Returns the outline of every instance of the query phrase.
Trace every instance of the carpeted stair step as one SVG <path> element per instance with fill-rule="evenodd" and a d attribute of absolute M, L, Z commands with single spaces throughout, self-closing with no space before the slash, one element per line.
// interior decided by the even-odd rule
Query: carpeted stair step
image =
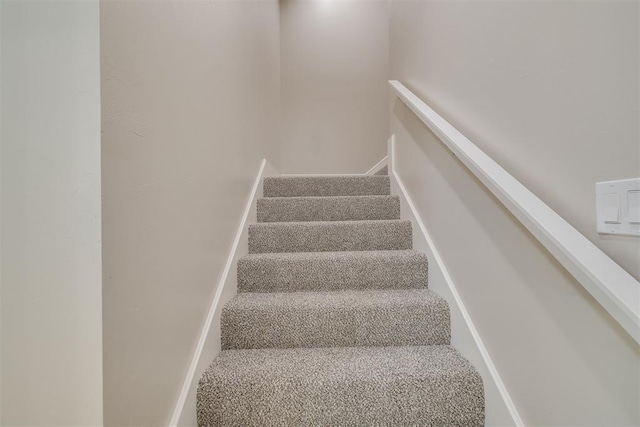
<path fill-rule="evenodd" d="M 263 181 L 263 193 L 264 197 L 294 197 L 317 196 L 348 196 L 371 195 L 390 195 L 390 181 L 388 176 L 290 176 L 288 177 L 266 177 Z"/>
<path fill-rule="evenodd" d="M 339 251 L 392 250 L 404 250 L 412 248 L 412 233 L 411 222 L 407 220 L 371 220 L 363 221 L 296 222 L 258 223 L 249 225 L 248 237 L 249 253 L 312 252 Z"/>
<path fill-rule="evenodd" d="M 327 252 L 271 253 L 246 255 L 238 261 L 237 268 L 238 292 L 285 292 L 308 291 L 331 291 L 349 289 L 400 289 L 423 288 L 427 287 L 428 261 L 425 254 L 412 250 L 402 251 L 363 251 Z"/>
<path fill-rule="evenodd" d="M 221 319 L 221 337 L 223 349 L 279 348 L 308 347 L 397 346 L 450 344 L 450 321 L 448 304 L 443 298 L 426 289 L 408 290 L 384 290 L 320 292 L 268 293 L 240 293 L 223 308 Z"/>
<path fill-rule="evenodd" d="M 264 197 L 257 202 L 258 223 L 249 225 L 248 238 L 249 253 L 237 262 L 238 294 L 225 305 L 220 316 L 221 352 L 202 376 L 197 391 L 198 426 L 343 426 L 482 426 L 484 422 L 484 396 L 482 380 L 471 364 L 451 347 L 450 312 L 447 302 L 427 288 L 427 257 L 412 249 L 412 222 L 399 220 L 399 197 L 390 196 L 390 181 L 386 167 L 371 176 L 297 176 L 265 178 L 263 182 Z"/>
<path fill-rule="evenodd" d="M 257 216 L 258 222 L 322 221 L 367 220 L 381 220 L 400 219 L 400 201 L 398 196 L 332 196 L 328 197 L 272 197 L 257 199 Z"/>
<path fill-rule="evenodd" d="M 314 348 L 247 350 L 223 350 L 200 379 L 197 394 L 197 417 L 199 426 L 356 426 L 482 426 L 484 422 L 484 396 L 482 379 L 472 365 L 450 346 L 425 346 L 419 347 L 392 347 Z"/>

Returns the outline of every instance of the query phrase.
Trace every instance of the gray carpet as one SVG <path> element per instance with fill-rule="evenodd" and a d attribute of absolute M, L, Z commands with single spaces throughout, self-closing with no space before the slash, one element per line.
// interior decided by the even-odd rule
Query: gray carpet
<path fill-rule="evenodd" d="M 318 347 L 392 346 L 450 344 L 449 307 L 442 298 L 426 289 L 406 290 L 380 290 L 324 292 L 268 293 L 241 293 L 224 308 L 221 319 L 223 349 Z"/>
<path fill-rule="evenodd" d="M 451 346 L 450 316 L 447 301 L 427 289 L 427 257 L 412 249 L 412 229 L 410 221 L 399 221 L 399 198 L 389 195 L 389 178 L 386 169 L 373 176 L 301 177 L 265 178 L 263 185 L 265 198 L 258 200 L 258 223 L 249 226 L 249 254 L 240 259 L 237 266 L 238 294 L 222 309 L 221 322 L 222 351 L 200 379 L 197 395 L 198 426 L 482 426 L 484 422 L 484 393 L 482 379 L 470 363 Z"/>
<path fill-rule="evenodd" d="M 374 175 L 388 175 L 388 166 L 384 166 L 384 167 L 374 173 Z"/>
<path fill-rule="evenodd" d="M 285 292 L 308 291 L 333 291 L 349 289 L 406 289 L 423 288 L 427 286 L 428 261 L 425 254 L 412 250 L 398 250 L 394 251 L 358 251 L 324 252 L 270 253 L 246 255 L 238 261 L 237 270 L 238 292 Z"/>
<path fill-rule="evenodd" d="M 300 177 L 296 176 L 294 177 L 270 177 L 264 178 L 263 185 L 263 191 L 264 197 L 297 197 L 320 196 L 352 196 L 375 195 L 390 195 L 390 180 L 388 176 L 336 176 Z"/>
<path fill-rule="evenodd" d="M 403 250 L 412 248 L 412 233 L 411 222 L 404 220 L 365 220 L 363 221 L 333 221 L 262 223 L 250 224 L 248 232 L 249 253 L 312 252 L 339 251 Z"/>
<path fill-rule="evenodd" d="M 411 347 L 360 347 L 304 349 L 230 350 L 222 352 L 201 379 L 197 396 L 199 425 L 204 426 L 442 426 L 482 426 L 484 421 L 484 399 L 482 381 L 477 372 L 456 350 L 449 346 L 415 346 Z"/>
<path fill-rule="evenodd" d="M 262 198 L 257 201 L 257 214 L 258 222 L 285 222 L 308 221 L 335 221 L 358 220 L 377 220 L 384 219 L 391 220 L 400 218 L 400 204 L 398 196 L 383 196 L 341 196 L 319 197 L 282 197 Z"/>

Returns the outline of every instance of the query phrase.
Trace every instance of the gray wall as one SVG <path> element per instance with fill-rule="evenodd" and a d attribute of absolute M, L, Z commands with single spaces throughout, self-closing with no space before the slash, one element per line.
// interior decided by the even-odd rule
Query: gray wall
<path fill-rule="evenodd" d="M 601 236 L 596 233 L 595 181 L 640 177 L 640 68 L 639 3 L 635 1 L 560 1 L 549 2 L 459 1 L 392 1 L 390 48 L 393 78 L 400 80 L 568 221 L 634 276 L 640 280 L 640 239 L 620 236 Z"/>
<path fill-rule="evenodd" d="M 2 207 L 0 250 L 0 348 L 1 426 L 103 425 L 101 275 L 100 100 L 99 4 L 97 0 L 57 2 L 4 1 L 0 3 L 0 66 L 2 73 L 0 148 L 0 203 Z"/>
<path fill-rule="evenodd" d="M 639 129 L 639 2 L 576 2 L 566 1 L 544 2 L 460 1 L 452 2 L 392 1 L 390 27 L 391 77 L 400 80 L 632 274 L 640 278 L 640 240 L 596 235 L 594 185 L 596 181 L 640 176 Z M 392 132 L 396 135 L 399 174 L 404 181 L 520 413 L 527 425 L 640 425 L 640 348 L 583 288 L 536 241 L 400 101 L 391 105 Z"/>
<path fill-rule="evenodd" d="M 279 157 L 278 127 L 279 117 L 279 14 L 278 1 L 105 1 L 101 3 L 103 133 L 104 297 L 104 339 L 105 421 L 107 425 L 166 425 L 173 410 L 220 275 L 260 162 L 265 157 L 277 165 Z"/>
<path fill-rule="evenodd" d="M 282 173 L 364 173 L 386 155 L 386 142 L 389 134 L 387 105 L 388 91 L 386 82 L 388 78 L 388 0 L 330 0 L 326 1 L 304 0 L 281 0 L 282 116 Z"/>

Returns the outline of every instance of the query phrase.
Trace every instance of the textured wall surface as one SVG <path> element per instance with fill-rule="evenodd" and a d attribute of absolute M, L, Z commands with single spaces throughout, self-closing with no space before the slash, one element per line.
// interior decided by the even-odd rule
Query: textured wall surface
<path fill-rule="evenodd" d="M 1 286 L 0 324 L 1 328 L 0 425 L 13 426 L 103 425 L 101 275 L 100 132 L 99 4 L 97 0 L 60 2 L 2 1 L 1 46 L 0 50 L 2 77 L 0 152 L 0 186 L 2 217 L 0 246 Z"/>
<path fill-rule="evenodd" d="M 594 182 L 601 180 L 640 176 L 638 110 L 639 4 L 635 2 L 431 2 L 393 1 L 391 7 L 391 76 L 405 84 L 636 277 L 640 274 L 638 239 L 601 237 L 595 233 Z M 639 406 L 640 348 L 594 299 L 555 260 L 466 169 L 400 100 L 391 104 L 392 131 L 396 136 L 397 164 L 399 172 L 448 269 L 526 425 L 628 426 L 640 424 Z"/>
<path fill-rule="evenodd" d="M 277 1 L 105 1 L 101 5 L 102 85 L 103 109 L 104 318 L 105 419 L 106 425 L 166 425 L 176 401 L 248 195 L 262 158 L 278 163 L 279 81 L 279 10 Z"/>
<path fill-rule="evenodd" d="M 364 173 L 386 155 L 389 124 L 387 107 L 388 91 L 386 83 L 388 76 L 388 0 L 335 0 L 321 1 L 299 0 L 281 0 L 282 110 L 282 173 Z"/>

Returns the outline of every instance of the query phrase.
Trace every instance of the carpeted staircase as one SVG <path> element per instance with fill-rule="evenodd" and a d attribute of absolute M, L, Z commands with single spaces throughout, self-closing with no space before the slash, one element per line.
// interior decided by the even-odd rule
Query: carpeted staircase
<path fill-rule="evenodd" d="M 200 379 L 197 396 L 198 426 L 480 426 L 484 424 L 484 395 L 482 379 L 470 363 L 450 346 L 450 316 L 447 302 L 427 288 L 427 260 L 424 254 L 412 250 L 412 227 L 409 221 L 400 220 L 400 200 L 390 194 L 390 182 L 384 171 L 372 176 L 300 177 L 265 178 L 263 183 L 264 197 L 257 202 L 258 223 L 249 226 L 249 254 L 238 262 L 238 295 L 224 307 L 221 318 L 222 351 Z"/>

